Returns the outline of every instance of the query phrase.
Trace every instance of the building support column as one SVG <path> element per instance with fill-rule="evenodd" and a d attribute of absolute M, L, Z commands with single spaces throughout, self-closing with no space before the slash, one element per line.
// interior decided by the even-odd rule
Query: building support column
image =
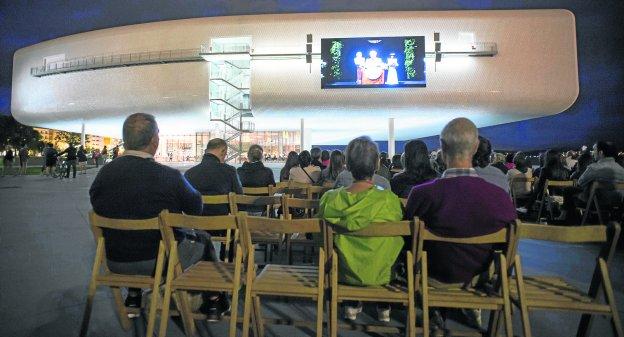
<path fill-rule="evenodd" d="M 305 140 L 305 125 L 304 118 L 301 118 L 300 123 L 300 152 L 304 150 L 305 150 L 304 144 Z"/>
<path fill-rule="evenodd" d="M 394 123 L 394 118 L 389 118 L 388 123 L 388 158 L 391 159 L 395 154 L 395 144 Z"/>
<path fill-rule="evenodd" d="M 86 140 L 85 128 L 85 124 L 86 123 L 82 122 L 81 130 L 81 134 L 80 143 L 84 150 L 85 146 Z"/>

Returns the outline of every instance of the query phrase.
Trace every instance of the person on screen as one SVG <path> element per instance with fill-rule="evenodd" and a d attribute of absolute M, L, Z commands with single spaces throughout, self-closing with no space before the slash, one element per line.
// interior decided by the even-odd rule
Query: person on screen
<path fill-rule="evenodd" d="M 390 53 L 390 55 L 386 63 L 388 70 L 387 74 L 387 78 L 385 84 L 391 85 L 395 85 L 399 83 L 398 80 L 397 72 L 396 68 L 398 67 L 398 60 L 395 56 L 395 53 Z"/>
<path fill-rule="evenodd" d="M 356 84 L 362 84 L 362 77 L 364 70 L 366 59 L 363 57 L 362 52 L 358 51 L 355 58 L 354 57 L 354 62 L 356 66 L 357 70 L 357 75 Z"/>
<path fill-rule="evenodd" d="M 371 50 L 369 53 L 369 58 L 366 59 L 365 64 L 364 74 L 362 84 L 384 84 L 386 64 L 377 55 L 377 51 Z"/>

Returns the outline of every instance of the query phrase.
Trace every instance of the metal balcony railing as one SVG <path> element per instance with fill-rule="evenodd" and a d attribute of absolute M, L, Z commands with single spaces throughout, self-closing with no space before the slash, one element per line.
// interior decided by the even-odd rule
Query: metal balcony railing
<path fill-rule="evenodd" d="M 119 67 L 144 65 L 162 63 L 186 62 L 205 61 L 200 55 L 200 49 L 179 49 L 175 50 L 170 50 L 150 52 L 145 52 L 91 56 L 84 57 L 49 63 L 43 66 L 31 68 L 31 75 L 37 77 L 71 72 L 100 69 Z"/>

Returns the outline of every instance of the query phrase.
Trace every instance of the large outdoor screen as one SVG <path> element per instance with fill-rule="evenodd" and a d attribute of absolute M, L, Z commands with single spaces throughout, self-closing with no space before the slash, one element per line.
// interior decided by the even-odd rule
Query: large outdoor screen
<path fill-rule="evenodd" d="M 422 87 L 426 87 L 426 77 L 424 60 L 425 56 L 424 36 L 413 36 L 409 37 L 382 37 L 360 38 L 327 38 L 321 39 L 321 71 L 322 75 L 321 88 L 331 88 Z"/>

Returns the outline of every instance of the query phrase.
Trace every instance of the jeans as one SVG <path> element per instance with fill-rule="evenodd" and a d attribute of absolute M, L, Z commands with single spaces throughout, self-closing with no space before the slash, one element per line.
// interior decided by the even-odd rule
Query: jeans
<path fill-rule="evenodd" d="M 73 168 L 73 178 L 76 178 L 76 161 L 75 159 L 73 160 L 68 160 L 66 161 L 67 169 L 66 174 L 66 178 L 69 178 L 70 170 L 71 169 Z"/>

